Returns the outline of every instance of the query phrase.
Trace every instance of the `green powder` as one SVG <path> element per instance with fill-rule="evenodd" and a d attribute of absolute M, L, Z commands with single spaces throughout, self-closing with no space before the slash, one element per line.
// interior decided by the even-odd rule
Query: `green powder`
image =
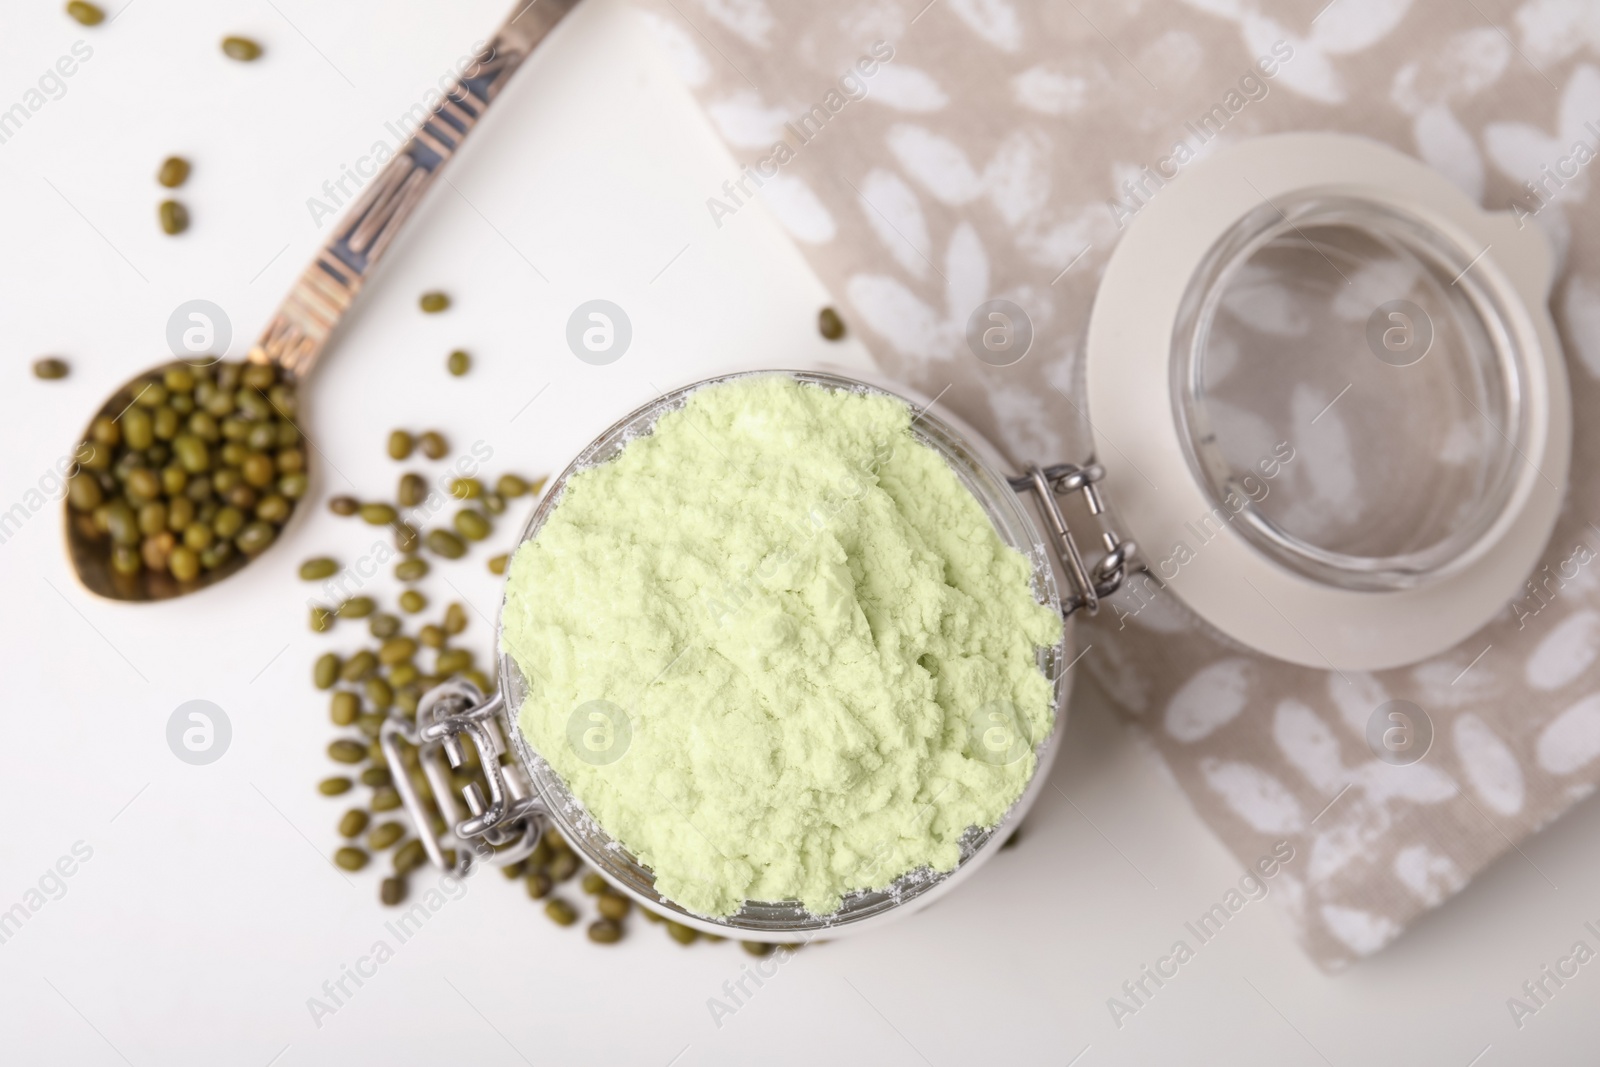
<path fill-rule="evenodd" d="M 939 454 L 913 438 L 907 405 L 888 396 L 830 390 L 773 374 L 702 388 L 608 463 L 576 473 L 538 536 L 518 549 L 511 566 L 502 640 L 529 682 L 519 727 L 601 826 L 655 872 L 657 890 L 696 914 L 735 913 L 745 900 L 798 900 L 815 915 L 832 913 L 850 889 L 881 888 L 915 868 L 953 869 L 967 828 L 993 826 L 1022 792 L 1036 767 L 1032 746 L 1053 728 L 1053 689 L 1037 668 L 1036 649 L 1061 639 L 1061 619 L 1031 596 L 1029 561 L 1000 540 L 983 510 Z"/>

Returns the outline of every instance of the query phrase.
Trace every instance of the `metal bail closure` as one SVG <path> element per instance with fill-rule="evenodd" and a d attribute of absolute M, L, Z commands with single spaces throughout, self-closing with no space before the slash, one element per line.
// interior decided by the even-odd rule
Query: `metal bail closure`
<path fill-rule="evenodd" d="M 1010 485 L 1018 493 L 1032 492 L 1048 523 L 1047 533 L 1058 557 L 1065 566 L 1072 593 L 1062 599 L 1062 614 L 1065 619 L 1081 608 L 1095 616 L 1101 600 L 1114 594 L 1121 586 L 1137 550 L 1134 541 L 1124 539 L 1102 521 L 1101 539 L 1106 552 L 1088 568 L 1055 497 L 1081 493 L 1091 515 L 1101 518 L 1106 510 L 1095 484 L 1105 477 L 1105 469 L 1092 463 L 1082 467 L 1071 464 L 1058 464 L 1044 469 L 1031 464 L 1025 474 L 1009 478 Z"/>
<path fill-rule="evenodd" d="M 543 808 L 517 760 L 502 761 L 507 747 L 500 720 L 504 697 L 498 692 L 487 698 L 474 684 L 457 678 L 432 688 L 418 702 L 415 723 L 392 712 L 380 730 L 380 745 L 393 774 L 393 781 L 430 860 L 439 868 L 464 878 L 480 860 L 494 866 L 506 866 L 529 856 L 541 838 Z M 415 747 L 416 760 L 445 819 L 446 831 L 436 834 L 433 818 L 410 776 L 401 739 Z M 462 736 L 471 740 L 478 766 L 470 766 Z M 474 779 L 458 789 L 454 776 L 464 770 Z"/>

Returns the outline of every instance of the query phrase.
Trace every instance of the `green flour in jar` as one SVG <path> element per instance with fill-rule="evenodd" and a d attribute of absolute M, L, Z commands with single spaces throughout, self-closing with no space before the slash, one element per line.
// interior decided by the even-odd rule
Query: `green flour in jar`
<path fill-rule="evenodd" d="M 952 870 L 966 829 L 995 825 L 1022 792 L 1036 767 L 1032 747 L 1053 728 L 1053 688 L 1037 667 L 1036 649 L 1059 641 L 1062 621 L 1032 597 L 1029 560 L 1002 542 L 981 507 L 940 455 L 912 437 L 910 409 L 892 396 L 829 389 L 771 374 L 701 388 L 613 459 L 575 474 L 537 537 L 518 548 L 510 567 L 502 641 L 528 682 L 519 728 L 601 826 L 654 872 L 658 892 L 699 915 L 731 915 L 747 900 L 799 900 L 812 914 L 827 915 L 854 889 L 881 888 L 915 869 Z"/>

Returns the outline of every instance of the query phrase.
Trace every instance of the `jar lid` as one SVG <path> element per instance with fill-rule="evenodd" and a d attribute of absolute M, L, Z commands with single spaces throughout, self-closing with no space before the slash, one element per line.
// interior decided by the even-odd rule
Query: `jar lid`
<path fill-rule="evenodd" d="M 1485 624 L 1518 592 L 1548 543 L 1564 494 L 1570 458 L 1570 399 L 1559 342 L 1546 305 L 1552 274 L 1551 251 L 1538 229 L 1481 209 L 1439 174 L 1407 156 L 1367 139 L 1333 134 L 1293 134 L 1249 140 L 1215 152 L 1162 188 L 1151 190 L 1108 263 L 1090 321 L 1085 374 L 1097 453 L 1109 470 L 1103 488 L 1120 525 L 1139 543 L 1144 566 L 1122 596 L 1136 601 L 1165 586 L 1210 625 L 1253 649 L 1295 663 L 1329 669 L 1378 669 L 1411 663 L 1447 649 Z"/>

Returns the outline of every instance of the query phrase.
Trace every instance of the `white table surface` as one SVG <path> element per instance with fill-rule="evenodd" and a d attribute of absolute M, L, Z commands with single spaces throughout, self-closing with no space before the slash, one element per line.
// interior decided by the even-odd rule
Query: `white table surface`
<path fill-rule="evenodd" d="M 306 1002 L 387 934 L 371 870 L 346 880 L 326 862 L 340 805 L 314 793 L 330 731 L 307 670 L 319 651 L 356 641 L 308 633 L 297 562 L 326 549 L 352 560 L 374 541 L 371 531 L 317 509 L 262 561 L 221 589 L 160 606 L 124 607 L 91 598 L 67 570 L 53 501 L 0 546 L 5 701 L 0 801 L 12 816 L 0 858 L 0 911 L 16 903 L 78 841 L 93 854 L 0 948 L 0 1063 L 23 1064 L 677 1063 L 1420 1064 L 1581 1064 L 1600 1060 L 1600 963 L 1589 964 L 1518 1030 L 1505 1001 L 1600 923 L 1600 807 L 1591 801 L 1514 852 L 1377 958 L 1331 978 L 1302 957 L 1269 902 L 1248 907 L 1119 1029 L 1106 1005 L 1241 876 L 1137 735 L 1082 684 L 1060 760 L 1019 844 L 934 908 L 871 936 L 805 949 L 719 1028 L 706 1005 L 749 960 L 735 945 L 679 947 L 639 920 L 624 944 L 605 950 L 553 925 L 497 875 L 475 879 L 318 1027 Z M 392 425 L 439 426 L 461 447 L 480 440 L 495 450 L 491 470 L 550 471 L 615 416 L 670 386 L 733 367 L 871 362 L 865 347 L 825 345 L 812 324 L 827 295 L 769 218 L 750 210 L 714 230 L 703 202 L 736 169 L 634 15 L 614 0 L 590 0 L 519 76 L 451 170 L 384 267 L 313 383 L 308 429 L 320 452 L 319 495 L 388 485 L 398 469 L 382 453 Z M 0 512 L 26 498 L 106 391 L 133 371 L 164 359 L 164 322 L 179 302 L 203 296 L 229 312 L 239 356 L 322 237 L 304 205 L 503 15 L 500 1 L 135 0 L 113 24 L 85 31 L 49 3 L 8 3 L 0 39 L 0 108 L 8 107 L 79 38 L 94 54 L 0 152 L 0 192 L 8 215 L 0 258 Z M 575 360 L 561 340 L 569 311 L 596 296 L 627 308 L 636 336 L 625 358 L 602 369 Z M 164 742 L 167 716 L 191 698 L 220 704 L 234 727 L 227 755 L 207 767 L 180 763 Z M 182 194 L 196 222 L 180 241 L 158 233 L 154 169 L 173 150 L 197 164 Z M 476 561 L 436 570 L 426 589 L 439 605 L 459 593 L 492 617 L 498 588 Z M 230 31 L 258 36 L 269 53 L 253 67 L 222 59 L 215 41 Z M 54 351 L 73 363 L 68 381 L 36 383 L 28 364 Z M 414 299 L 430 286 L 455 294 L 449 315 L 422 318 Z M 441 360 L 456 345 L 477 355 L 469 378 L 447 378 Z"/>

